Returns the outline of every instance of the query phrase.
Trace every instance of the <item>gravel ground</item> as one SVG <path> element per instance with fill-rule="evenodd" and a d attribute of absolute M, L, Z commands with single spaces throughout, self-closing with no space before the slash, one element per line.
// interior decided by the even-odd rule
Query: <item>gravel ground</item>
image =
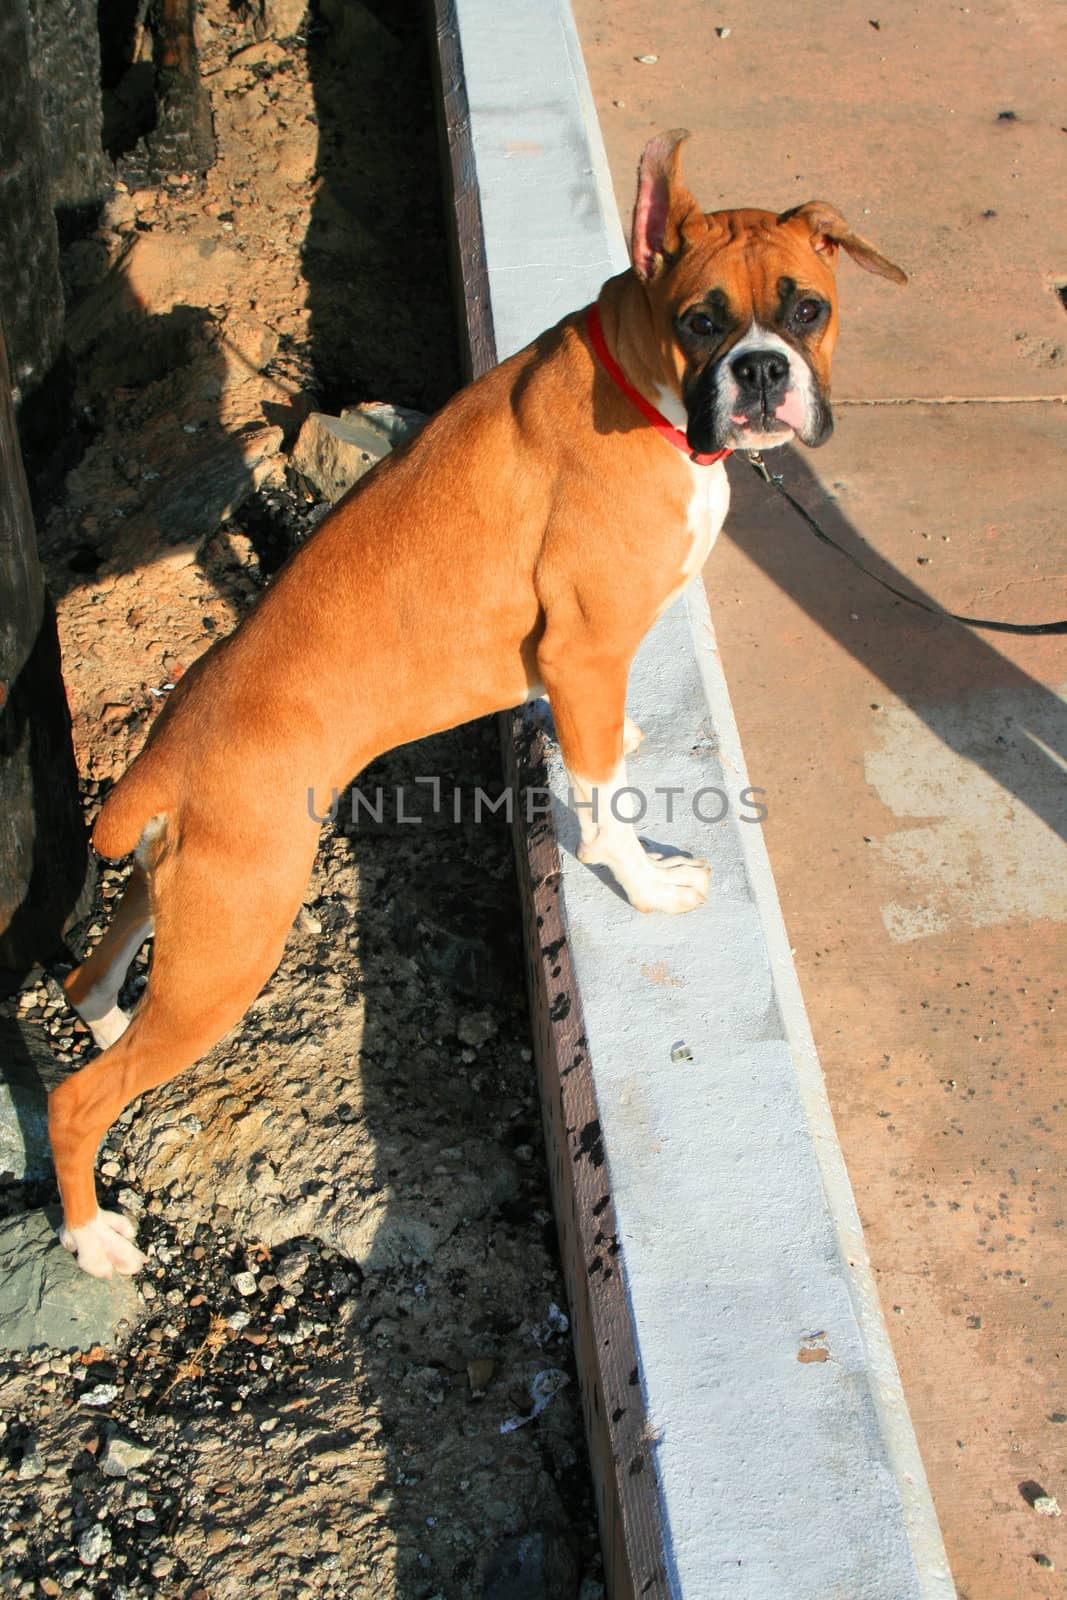
<path fill-rule="evenodd" d="M 150 1260 L 140 1283 L 141 1317 L 116 1348 L 0 1357 L 0 1593 L 79 1597 L 375 1596 L 420 1600 L 595 1600 L 602 1590 L 579 1406 L 547 1185 L 518 939 L 519 915 L 506 826 L 472 817 L 473 790 L 500 784 L 496 728 L 478 724 L 396 752 L 359 780 L 362 794 L 386 796 L 380 823 L 344 804 L 329 826 L 281 968 L 238 1029 L 180 1082 L 149 1095 L 112 1130 L 98 1160 L 105 1200 L 136 1214 Z M 203 68 L 211 85 L 221 158 L 204 184 L 178 173 L 156 191 L 117 191 L 97 233 L 70 248 L 65 264 L 78 369 L 81 458 L 52 498 L 41 540 L 56 596 L 88 819 L 142 740 L 170 681 L 243 611 L 325 509 L 288 466 L 288 451 L 307 410 L 375 398 L 432 410 L 456 383 L 426 64 L 417 32 L 385 9 L 329 3 L 283 36 L 263 35 L 263 20 L 295 9 L 205 0 L 198 24 Z M 77 1065 L 93 1047 L 50 981 L 38 975 L 1 1011 L 46 1038 L 59 1063 Z M 0 1184 L 0 1215 L 55 1203 L 51 1183 Z M 125 873 L 105 867 L 76 947 L 92 942 Z M 413 779 L 430 774 L 464 795 L 460 823 Z M 130 973 L 127 1004 L 145 983 L 146 957 Z M 397 785 L 420 823 L 399 820 Z"/>

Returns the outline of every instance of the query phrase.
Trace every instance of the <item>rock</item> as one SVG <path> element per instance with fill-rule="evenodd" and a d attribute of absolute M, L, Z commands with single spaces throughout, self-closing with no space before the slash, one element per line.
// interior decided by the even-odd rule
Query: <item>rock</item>
<path fill-rule="evenodd" d="M 333 1243 L 342 1247 L 342 1252 L 365 1272 L 375 1273 L 432 1261 L 439 1235 L 430 1220 L 413 1209 L 402 1207 L 388 1190 L 383 1190 L 376 1203 L 366 1206 L 358 1217 L 344 1219 Z"/>
<path fill-rule="evenodd" d="M 376 403 L 350 409 L 339 418 L 315 411 L 308 416 L 302 426 L 292 453 L 292 464 L 327 500 L 335 501 L 397 445 L 413 435 L 426 419 L 421 413 Z"/>
<path fill-rule="evenodd" d="M 1061 1513 L 1056 1497 L 1046 1494 L 1036 1496 L 1032 1502 L 1033 1510 L 1040 1515 L 1048 1517 L 1059 1517 Z"/>
<path fill-rule="evenodd" d="M 309 415 L 302 426 L 292 453 L 292 464 L 327 501 L 336 501 L 390 451 L 391 445 L 379 432 L 361 421 L 335 417 L 316 412 Z"/>
<path fill-rule="evenodd" d="M 490 1561 L 482 1594 L 484 1600 L 560 1600 L 561 1596 L 573 1595 L 578 1585 L 577 1561 L 569 1545 L 549 1527 L 542 1527 L 506 1540 L 495 1552 Z"/>
<path fill-rule="evenodd" d="M 108 200 L 104 207 L 101 217 L 101 225 L 115 232 L 130 231 L 136 224 L 137 208 L 132 197 L 126 192 L 116 192 Z"/>
<path fill-rule="evenodd" d="M 5 1018 L 0 1025 L 0 1033 L 5 1059 L 3 1079 L 0 1083 L 0 1172 L 6 1172 L 18 1179 L 36 1178 L 48 1175 L 53 1170 L 47 1132 L 47 1093 L 63 1075 L 45 1040 L 31 1026 Z"/>
<path fill-rule="evenodd" d="M 249 1297 L 257 1293 L 257 1281 L 255 1275 L 249 1271 L 242 1271 L 233 1276 L 232 1283 L 237 1292 L 244 1297 Z"/>
<path fill-rule="evenodd" d="M 36 1437 L 31 1434 L 25 1441 L 23 1448 L 23 1454 L 17 1470 L 17 1477 L 19 1481 L 33 1481 L 43 1476 L 45 1468 L 40 1452 Z"/>
<path fill-rule="evenodd" d="M 136 1321 L 139 1299 L 134 1283 L 128 1278 L 91 1279 L 78 1268 L 72 1256 L 61 1247 L 56 1236 L 58 1211 L 23 1213 L 0 1223 L 0 1349 L 27 1350 L 46 1347 L 68 1350 L 115 1344 L 119 1323 Z"/>
<path fill-rule="evenodd" d="M 231 58 L 231 62 L 249 66 L 266 64 L 274 68 L 286 59 L 286 51 L 275 41 L 270 39 L 238 49 Z"/>
<path fill-rule="evenodd" d="M 308 0 L 262 0 L 262 13 L 255 26 L 257 37 L 272 36 L 275 40 L 289 38 L 298 31 L 302 24 L 308 7 Z"/>
<path fill-rule="evenodd" d="M 341 416 L 344 421 L 353 418 L 364 420 L 385 436 L 394 447 L 404 442 L 419 432 L 428 419 L 426 414 L 414 409 L 396 406 L 383 402 L 364 402 L 356 406 L 342 408 Z"/>
<path fill-rule="evenodd" d="M 93 1566 L 111 1550 L 111 1536 L 101 1523 L 94 1523 L 82 1534 L 78 1542 L 78 1559 L 84 1566 Z"/>
<path fill-rule="evenodd" d="M 495 1362 L 492 1358 L 480 1357 L 471 1360 L 467 1365 L 467 1373 L 469 1386 L 472 1393 L 477 1394 L 484 1393 L 488 1386 L 495 1370 Z"/>
<path fill-rule="evenodd" d="M 312 1259 L 311 1252 L 306 1249 L 296 1251 L 280 1260 L 275 1267 L 275 1274 L 280 1285 L 286 1290 L 290 1290 L 300 1283 L 306 1274 Z"/>
<path fill-rule="evenodd" d="M 118 1388 L 114 1383 L 102 1382 L 83 1390 L 77 1397 L 79 1405 L 95 1409 L 103 1409 L 113 1403 L 118 1397 Z"/>
<path fill-rule="evenodd" d="M 223 319 L 221 332 L 225 345 L 236 354 L 242 363 L 256 371 L 262 370 L 277 354 L 279 343 L 278 334 L 250 314 L 238 314 L 230 313 Z"/>
<path fill-rule="evenodd" d="M 153 1458 L 154 1450 L 132 1436 L 116 1433 L 108 1441 L 99 1462 L 102 1473 L 109 1478 L 125 1478 L 130 1471 L 139 1468 Z"/>
<path fill-rule="evenodd" d="M 476 1048 L 484 1044 L 498 1032 L 496 1018 L 489 1012 L 467 1014 L 461 1018 L 457 1028 L 457 1035 L 461 1043 Z"/>

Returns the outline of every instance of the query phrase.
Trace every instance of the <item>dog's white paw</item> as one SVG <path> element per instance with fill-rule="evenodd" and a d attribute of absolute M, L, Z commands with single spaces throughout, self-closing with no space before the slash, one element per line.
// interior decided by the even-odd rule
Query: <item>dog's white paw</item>
<path fill-rule="evenodd" d="M 681 855 L 664 856 L 660 853 L 647 851 L 635 841 L 623 851 L 613 848 L 610 839 L 599 838 L 581 843 L 578 852 L 579 859 L 589 865 L 601 865 L 609 868 L 635 910 L 676 914 L 693 910 L 706 899 L 710 883 L 710 868 L 703 860 Z"/>
<path fill-rule="evenodd" d="M 64 1248 L 75 1254 L 79 1265 L 87 1274 L 99 1278 L 109 1278 L 116 1274 L 126 1276 L 135 1275 L 145 1264 L 146 1258 L 135 1246 L 136 1227 L 124 1214 L 99 1209 L 88 1223 L 72 1229 L 64 1225 L 60 1231 L 60 1241 Z"/>
<path fill-rule="evenodd" d="M 632 885 L 625 885 L 632 905 L 640 911 L 679 914 L 693 910 L 706 900 L 710 885 L 711 869 L 703 860 L 682 856 L 665 857 L 657 853 L 646 855 L 647 869 Z"/>

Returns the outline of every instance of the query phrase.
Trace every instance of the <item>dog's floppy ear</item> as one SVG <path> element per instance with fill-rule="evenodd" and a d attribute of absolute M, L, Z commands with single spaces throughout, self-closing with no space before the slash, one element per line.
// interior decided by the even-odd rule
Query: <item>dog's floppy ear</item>
<path fill-rule="evenodd" d="M 853 230 L 838 210 L 828 202 L 812 201 L 786 211 L 776 218 L 780 225 L 796 220 L 809 228 L 812 247 L 817 253 L 825 255 L 832 266 L 835 262 L 837 246 L 843 248 L 859 266 L 870 272 L 884 277 L 899 284 L 906 284 L 908 280 L 904 272 Z"/>
<path fill-rule="evenodd" d="M 680 247 L 686 220 L 692 216 L 703 216 L 680 176 L 680 146 L 689 136 L 687 129 L 675 129 L 656 137 L 647 144 L 641 157 L 631 236 L 631 259 L 635 270 L 642 281 L 649 282 L 657 276 L 666 262 Z"/>

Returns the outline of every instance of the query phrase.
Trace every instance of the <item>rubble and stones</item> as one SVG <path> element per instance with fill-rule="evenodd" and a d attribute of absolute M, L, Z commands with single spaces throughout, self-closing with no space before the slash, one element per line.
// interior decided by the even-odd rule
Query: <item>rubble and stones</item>
<path fill-rule="evenodd" d="M 134 1285 L 128 1327 L 42 1332 L 34 1350 L 0 1352 L 0 1544 L 6 1593 L 236 1600 L 255 1594 L 476 1599 L 495 1573 L 554 1583 L 553 1600 L 598 1593 L 600 1573 L 579 1406 L 552 1221 L 520 964 L 510 842 L 503 820 L 403 828 L 348 820 L 344 808 L 324 835 L 305 903 L 280 969 L 239 1028 L 191 1072 L 127 1110 L 98 1155 L 102 1203 L 134 1215 L 149 1264 Z M 76 745 L 89 821 L 184 670 L 246 610 L 327 507 L 292 464 L 292 448 L 309 413 L 360 414 L 384 433 L 440 406 L 457 380 L 430 93 L 417 14 L 381 20 L 359 3 L 203 0 L 197 45 L 212 104 L 220 159 L 204 179 L 176 171 L 154 188 L 116 187 L 96 229 L 63 256 L 83 451 L 63 484 L 52 486 L 40 539 L 59 614 Z M 361 781 L 390 787 L 433 769 L 444 784 L 491 785 L 499 770 L 493 725 L 469 727 L 391 756 Z M 0 1012 L 5 1039 L 28 1030 L 64 1072 L 92 1057 L 91 1037 L 40 972 Z M 64 1272 L 83 1308 L 95 1290 L 54 1242 L 54 1184 L 29 1169 L 0 1181 L 0 1229 L 35 1229 L 40 1262 Z M 100 935 L 127 867 L 103 863 L 90 919 L 71 933 L 79 950 Z M 530 1411 L 531 1384 L 547 1368 L 571 1378 L 526 1426 L 501 1434 L 501 1423 Z M 147 951 L 132 969 L 122 1003 L 133 1006 L 146 980 Z M 1 1284 L 0 1301 L 54 1296 Z M 475 904 L 498 922 L 458 915 Z"/>

